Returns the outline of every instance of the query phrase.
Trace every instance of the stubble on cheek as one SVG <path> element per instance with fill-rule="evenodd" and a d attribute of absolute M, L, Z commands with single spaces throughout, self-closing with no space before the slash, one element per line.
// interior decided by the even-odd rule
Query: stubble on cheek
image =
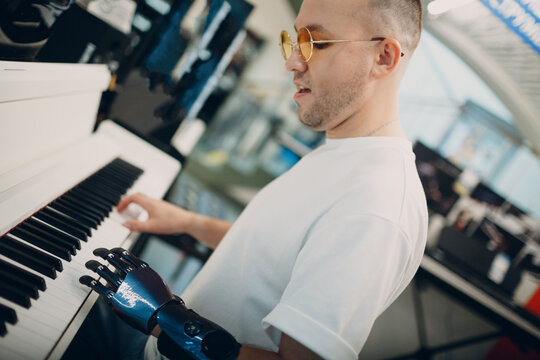
<path fill-rule="evenodd" d="M 300 106 L 298 112 L 299 120 L 304 124 L 318 130 L 325 130 L 327 124 L 331 124 L 335 122 L 339 122 L 339 118 L 341 117 L 343 110 L 350 106 L 356 99 L 361 87 L 361 80 L 356 76 L 347 82 L 340 84 L 331 90 L 328 90 L 321 93 L 312 93 L 312 103 L 304 109 Z"/>

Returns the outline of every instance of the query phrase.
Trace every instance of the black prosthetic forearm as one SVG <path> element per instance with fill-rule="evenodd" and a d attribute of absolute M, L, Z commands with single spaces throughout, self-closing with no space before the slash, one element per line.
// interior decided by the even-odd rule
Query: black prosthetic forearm
<path fill-rule="evenodd" d="M 235 359 L 238 355 L 240 344 L 236 342 L 233 336 L 218 325 L 200 316 L 192 310 L 187 309 L 181 302 L 173 301 L 165 305 L 157 312 L 157 322 L 161 328 L 161 333 L 158 339 L 158 348 L 160 352 L 171 360 L 178 359 L 195 359 L 230 360 Z"/>

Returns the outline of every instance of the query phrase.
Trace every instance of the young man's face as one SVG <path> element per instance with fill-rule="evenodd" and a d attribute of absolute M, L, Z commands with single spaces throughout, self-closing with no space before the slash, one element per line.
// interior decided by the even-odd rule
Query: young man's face
<path fill-rule="evenodd" d="M 370 52 L 378 42 L 344 42 L 338 43 L 314 45 L 312 58 L 307 63 L 302 60 L 297 51 L 287 60 L 286 65 L 287 69 L 294 73 L 294 82 L 299 89 L 293 98 L 298 105 L 298 112 L 300 121 L 316 130 L 330 130 L 356 114 L 361 107 L 366 94 L 369 88 Z M 310 30 L 314 40 L 354 40 L 369 39 L 375 35 L 368 32 L 367 28 L 361 19 L 365 16 L 363 1 L 353 0 L 304 0 L 302 6 L 295 23 L 296 30 L 306 27 Z M 290 35 L 295 38 L 296 34 Z"/>

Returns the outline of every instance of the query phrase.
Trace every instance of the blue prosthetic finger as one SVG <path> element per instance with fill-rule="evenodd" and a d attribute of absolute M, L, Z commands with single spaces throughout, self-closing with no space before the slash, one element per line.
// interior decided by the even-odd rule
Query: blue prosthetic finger
<path fill-rule="evenodd" d="M 119 275 L 114 273 L 104 265 L 94 260 L 90 260 L 84 265 L 89 269 L 95 272 L 103 278 L 112 286 L 115 292 L 121 284 L 123 280 Z"/>
<path fill-rule="evenodd" d="M 98 256 L 106 260 L 122 273 L 122 276 L 124 276 L 128 273 L 134 270 L 133 266 L 125 261 L 122 260 L 122 258 L 108 250 L 103 248 L 97 248 L 93 253 Z"/>
<path fill-rule="evenodd" d="M 111 253 L 112 252 L 120 256 L 121 258 L 130 263 L 135 267 L 139 268 L 143 268 L 148 267 L 148 264 L 136 257 L 126 250 L 122 248 L 118 247 L 116 248 L 111 249 Z"/>
<path fill-rule="evenodd" d="M 115 292 L 110 289 L 107 288 L 98 281 L 90 276 L 86 275 L 79 277 L 79 282 L 84 285 L 88 286 L 91 288 L 108 301 L 114 296 Z"/>
<path fill-rule="evenodd" d="M 93 251 L 94 256 L 95 255 L 101 257 L 101 258 L 106 260 L 108 255 L 110 252 L 108 249 L 104 248 L 98 248 Z"/>

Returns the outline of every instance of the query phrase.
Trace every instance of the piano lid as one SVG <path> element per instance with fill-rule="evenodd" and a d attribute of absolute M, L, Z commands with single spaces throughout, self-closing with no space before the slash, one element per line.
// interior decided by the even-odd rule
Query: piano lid
<path fill-rule="evenodd" d="M 102 91 L 106 89 L 110 80 L 110 74 L 105 65 L 87 64 L 72 64 L 13 62 L 0 61 L 0 176 L 16 168 L 48 156 L 53 153 L 71 145 L 90 135 L 94 126 Z"/>

